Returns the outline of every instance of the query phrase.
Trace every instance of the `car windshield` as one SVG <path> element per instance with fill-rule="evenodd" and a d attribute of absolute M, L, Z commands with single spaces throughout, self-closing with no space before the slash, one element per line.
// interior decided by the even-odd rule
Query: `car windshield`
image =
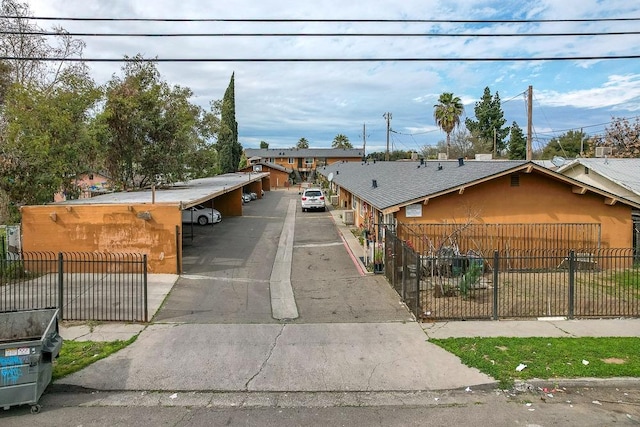
<path fill-rule="evenodd" d="M 321 191 L 319 190 L 309 190 L 305 192 L 305 196 L 310 197 L 318 197 L 322 195 Z"/>

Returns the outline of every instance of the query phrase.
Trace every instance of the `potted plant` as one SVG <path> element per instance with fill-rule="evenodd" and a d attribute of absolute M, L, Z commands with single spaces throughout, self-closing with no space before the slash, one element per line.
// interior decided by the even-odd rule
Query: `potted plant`
<path fill-rule="evenodd" d="M 378 273 L 379 274 L 383 272 L 384 268 L 384 254 L 383 249 L 381 246 L 377 246 L 374 250 L 373 258 L 374 264 L 374 273 Z"/>

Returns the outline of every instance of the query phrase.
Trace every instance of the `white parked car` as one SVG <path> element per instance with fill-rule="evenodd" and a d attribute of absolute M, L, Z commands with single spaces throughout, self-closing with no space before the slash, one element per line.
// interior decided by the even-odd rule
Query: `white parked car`
<path fill-rule="evenodd" d="M 324 211 L 326 209 L 325 204 L 325 199 L 324 194 L 321 189 L 317 188 L 308 188 L 303 191 L 301 198 L 301 203 L 303 213 L 304 212 L 311 209 L 315 209 Z"/>
<path fill-rule="evenodd" d="M 196 223 L 200 225 L 214 224 L 221 222 L 222 218 L 220 212 L 215 209 L 202 206 L 203 205 L 197 205 L 190 208 L 184 209 L 182 212 L 182 223 Z"/>

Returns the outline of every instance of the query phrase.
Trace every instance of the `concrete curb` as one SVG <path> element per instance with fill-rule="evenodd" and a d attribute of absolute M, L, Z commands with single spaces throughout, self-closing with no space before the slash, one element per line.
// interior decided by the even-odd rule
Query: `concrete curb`
<path fill-rule="evenodd" d="M 546 380 L 542 379 L 520 380 L 515 382 L 517 390 L 518 385 L 522 387 L 528 385 L 538 388 L 549 388 L 549 389 L 561 387 L 597 387 L 620 388 L 636 388 L 640 387 L 640 378 L 630 377 L 596 378 L 587 377 L 583 378 L 570 378 L 548 379 Z"/>

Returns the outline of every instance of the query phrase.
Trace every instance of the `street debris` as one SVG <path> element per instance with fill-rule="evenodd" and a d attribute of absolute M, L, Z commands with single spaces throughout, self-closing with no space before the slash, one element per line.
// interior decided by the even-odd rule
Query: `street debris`
<path fill-rule="evenodd" d="M 521 363 L 514 369 L 518 372 L 520 372 L 526 368 L 528 366 L 525 364 Z"/>
<path fill-rule="evenodd" d="M 169 396 L 171 399 L 175 399 L 179 396 L 177 395 L 179 394 L 175 393 Z"/>
<path fill-rule="evenodd" d="M 465 392 L 472 392 L 472 389 L 470 387 L 466 387 Z"/>
<path fill-rule="evenodd" d="M 582 364 L 586 366 L 587 365 L 589 365 L 589 361 L 583 359 L 582 362 Z"/>

